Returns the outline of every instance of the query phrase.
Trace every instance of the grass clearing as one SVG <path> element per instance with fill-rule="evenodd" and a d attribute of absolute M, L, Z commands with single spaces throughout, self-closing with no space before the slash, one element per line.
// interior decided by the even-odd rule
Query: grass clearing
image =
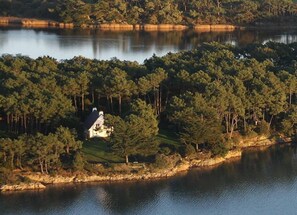
<path fill-rule="evenodd" d="M 159 133 L 157 136 L 158 140 L 160 141 L 161 145 L 167 145 L 172 147 L 177 148 L 181 146 L 181 144 L 178 138 L 178 135 L 175 133 L 167 130 L 161 129 L 160 128 Z"/>
<path fill-rule="evenodd" d="M 82 152 L 83 152 L 85 157 L 88 162 L 95 163 L 115 163 L 124 162 L 124 158 L 122 158 L 113 154 L 109 149 L 108 144 L 107 142 L 99 138 L 92 138 L 94 139 L 86 140 L 84 141 L 83 146 Z"/>
<path fill-rule="evenodd" d="M 123 163 L 125 162 L 124 158 L 118 156 L 113 154 L 110 150 L 107 142 L 102 139 L 98 138 L 94 138 L 92 139 L 86 140 L 84 141 L 82 151 L 87 161 L 93 163 Z M 173 132 L 161 129 L 157 137 L 161 144 L 161 146 L 177 149 L 181 146 L 181 144 L 178 139 L 178 136 Z"/>

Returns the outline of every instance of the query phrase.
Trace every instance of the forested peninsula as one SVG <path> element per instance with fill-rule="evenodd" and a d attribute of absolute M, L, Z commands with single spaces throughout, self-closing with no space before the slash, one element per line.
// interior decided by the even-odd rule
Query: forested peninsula
<path fill-rule="evenodd" d="M 288 45 L 270 42 L 266 44 L 251 44 L 245 47 L 238 47 L 216 43 L 204 43 L 194 50 L 168 54 L 162 57 L 153 56 L 141 64 L 136 62 L 122 61 L 115 58 L 107 61 L 86 58 L 79 56 L 72 59 L 58 61 L 48 56 L 32 59 L 25 56 L 1 55 L 0 63 L 0 185 L 9 184 L 28 183 L 33 181 L 52 182 L 50 177 L 64 176 L 71 181 L 88 181 L 77 176 L 89 176 L 94 180 L 147 179 L 156 177 L 169 176 L 193 166 L 205 166 L 218 163 L 229 157 L 240 156 L 240 148 L 257 144 L 264 145 L 296 139 L 297 127 L 297 42 Z M 105 124 L 114 127 L 111 136 L 107 138 L 84 139 L 83 123 L 94 107 L 105 112 Z"/>
<path fill-rule="evenodd" d="M 78 27 L 85 26 L 92 26 L 102 24 L 139 25 L 149 24 L 153 25 L 162 24 L 180 25 L 187 26 L 223 24 L 240 25 L 252 25 L 256 24 L 261 25 L 271 23 L 293 24 L 296 23 L 297 11 L 297 5 L 295 0 L 115 0 L 33 0 L 0 0 L 0 16 L 7 17 L 13 17 L 43 19 L 47 19 L 63 23 L 70 23 Z"/>

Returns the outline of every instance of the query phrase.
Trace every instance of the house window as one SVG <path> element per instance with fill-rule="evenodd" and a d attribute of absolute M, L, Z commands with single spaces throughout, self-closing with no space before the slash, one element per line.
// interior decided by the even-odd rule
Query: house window
<path fill-rule="evenodd" d="M 96 124 L 95 129 L 96 131 L 100 129 L 101 129 L 101 128 L 100 124 Z"/>

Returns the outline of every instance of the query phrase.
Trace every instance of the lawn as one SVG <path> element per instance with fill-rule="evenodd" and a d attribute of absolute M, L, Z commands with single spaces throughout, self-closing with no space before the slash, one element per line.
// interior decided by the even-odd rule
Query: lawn
<path fill-rule="evenodd" d="M 124 158 L 122 158 L 118 156 L 115 155 L 109 151 L 108 143 L 107 142 L 103 140 L 98 138 L 93 138 L 95 139 L 92 139 L 84 141 L 82 150 L 86 159 L 88 162 L 97 163 L 113 163 L 124 162 Z"/>
<path fill-rule="evenodd" d="M 98 138 L 93 138 L 95 139 L 86 140 L 84 141 L 82 150 L 87 161 L 93 163 L 114 163 L 125 162 L 124 158 L 122 158 L 113 154 L 109 149 L 108 144 L 107 142 L 103 140 Z M 157 137 L 160 142 L 162 147 L 168 147 L 176 149 L 180 146 L 180 143 L 176 134 L 172 132 L 165 130 L 160 130 L 158 135 Z"/>
<path fill-rule="evenodd" d="M 167 130 L 161 129 L 160 128 L 159 133 L 157 137 L 161 144 L 161 145 L 165 145 L 170 146 L 176 148 L 177 148 L 182 144 L 179 141 L 177 134 L 173 132 Z"/>

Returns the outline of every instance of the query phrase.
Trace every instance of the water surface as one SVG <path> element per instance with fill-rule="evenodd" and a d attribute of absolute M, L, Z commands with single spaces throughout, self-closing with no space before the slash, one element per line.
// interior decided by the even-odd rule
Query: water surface
<path fill-rule="evenodd" d="M 48 55 L 57 59 L 69 59 L 79 55 L 90 58 L 108 60 L 114 57 L 123 60 L 137 61 L 141 63 L 154 54 L 161 56 L 171 52 L 176 52 L 182 50 L 189 50 L 196 47 L 203 42 L 208 42 L 215 41 L 242 46 L 253 42 L 263 43 L 270 41 L 289 43 L 297 41 L 297 30 L 251 30 L 247 31 L 200 33 L 194 31 L 152 32 L 135 31 L 119 32 L 92 30 L 64 29 L 28 29 L 0 27 L 0 54 L 21 54 L 36 58 L 40 56 Z"/>
<path fill-rule="evenodd" d="M 149 215 L 162 214 L 184 214 L 224 214 L 228 215 L 249 214 L 296 214 L 297 204 L 297 159 L 296 148 L 288 146 L 278 146 L 265 151 L 254 151 L 245 153 L 243 157 L 237 161 L 229 162 L 210 170 L 195 169 L 185 174 L 164 180 L 157 181 L 114 183 L 100 183 L 59 186 L 53 186 L 43 191 L 36 191 L 4 194 L 0 194 L 0 214 L 43 214 L 47 215 L 62 214 L 140 214 Z"/>

